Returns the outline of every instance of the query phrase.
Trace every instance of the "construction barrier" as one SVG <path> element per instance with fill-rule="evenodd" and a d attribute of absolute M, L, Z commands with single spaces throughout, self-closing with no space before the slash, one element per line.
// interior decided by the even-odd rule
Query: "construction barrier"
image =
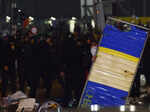
<path fill-rule="evenodd" d="M 104 30 L 102 39 L 99 45 L 99 50 L 97 54 L 97 58 L 95 62 L 92 67 L 89 77 L 83 92 L 80 103 L 80 106 L 83 107 L 89 106 L 93 104 L 97 104 L 103 107 L 108 107 L 124 105 L 126 103 L 126 99 L 128 96 L 135 76 L 144 47 L 146 42 L 148 33 L 146 31 L 136 27 L 136 26 L 131 25 L 131 27 L 129 31 L 122 31 L 114 26 L 107 24 Z"/>

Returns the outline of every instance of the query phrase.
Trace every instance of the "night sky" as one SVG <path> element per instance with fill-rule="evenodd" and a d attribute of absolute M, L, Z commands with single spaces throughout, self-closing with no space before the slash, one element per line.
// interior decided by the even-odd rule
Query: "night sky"
<path fill-rule="evenodd" d="M 21 9 L 28 15 L 34 16 L 42 18 L 53 16 L 58 17 L 68 17 L 75 16 L 80 17 L 81 13 L 80 15 L 80 0 L 17 0 L 17 8 Z"/>
<path fill-rule="evenodd" d="M 16 0 L 17 2 L 17 8 L 22 9 L 23 12 L 25 12 L 27 16 L 32 16 L 42 18 L 46 18 L 51 16 L 60 17 L 70 17 L 75 16 L 80 17 L 81 13 L 80 4 L 80 0 Z M 144 12 L 143 7 L 144 7 L 143 3 L 144 0 L 131 0 L 125 0 L 123 4 L 123 8 L 129 10 L 123 12 L 128 12 L 132 13 L 134 9 L 136 16 L 144 16 Z M 4 17 L 8 15 L 10 15 L 11 9 L 11 4 L 10 0 L 0 0 L 0 17 Z M 146 16 L 150 16 L 150 9 L 149 4 L 150 6 L 150 0 L 146 0 L 144 1 L 146 1 L 146 12 L 145 10 Z M 120 16 L 124 13 L 122 12 L 117 16 Z M 130 17 L 133 14 L 129 14 Z M 126 15 L 125 15 L 123 16 L 128 16 Z M 120 9 L 119 11 L 121 11 Z"/>

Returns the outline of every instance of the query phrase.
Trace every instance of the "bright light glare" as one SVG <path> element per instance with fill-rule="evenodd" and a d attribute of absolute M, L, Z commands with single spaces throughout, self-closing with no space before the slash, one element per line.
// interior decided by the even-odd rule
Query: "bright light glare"
<path fill-rule="evenodd" d="M 74 20 L 70 20 L 69 22 L 70 30 L 71 33 L 74 33 L 75 26 L 76 22 Z"/>
<path fill-rule="evenodd" d="M 52 26 L 52 21 L 50 20 L 48 20 L 48 24 Z"/>
<path fill-rule="evenodd" d="M 57 19 L 55 17 L 51 17 L 51 20 L 55 21 Z"/>
<path fill-rule="evenodd" d="M 94 112 L 99 110 L 99 105 L 95 104 L 96 105 L 91 105 L 91 111 Z"/>
<path fill-rule="evenodd" d="M 6 19 L 9 20 L 12 18 L 8 16 L 7 17 L 6 15 Z"/>
<path fill-rule="evenodd" d="M 72 17 L 72 20 L 76 20 L 76 17 Z"/>
<path fill-rule="evenodd" d="M 18 11 L 19 12 L 21 12 L 20 8 Z"/>
<path fill-rule="evenodd" d="M 123 112 L 125 112 L 125 106 L 123 105 L 120 106 L 120 111 Z"/>
<path fill-rule="evenodd" d="M 7 16 L 6 17 L 6 22 L 8 22 L 9 23 L 11 19 L 11 17 Z"/>
<path fill-rule="evenodd" d="M 34 18 L 30 16 L 29 18 L 32 22 L 34 19 Z"/>
<path fill-rule="evenodd" d="M 91 24 L 94 29 L 95 27 L 95 21 L 93 20 L 91 20 Z"/>
<path fill-rule="evenodd" d="M 130 105 L 130 112 L 135 112 L 135 108 L 136 109 L 134 105 Z"/>

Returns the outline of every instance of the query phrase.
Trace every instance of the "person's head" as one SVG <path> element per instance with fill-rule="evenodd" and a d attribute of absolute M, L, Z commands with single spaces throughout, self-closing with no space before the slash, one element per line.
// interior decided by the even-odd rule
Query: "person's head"
<path fill-rule="evenodd" d="M 33 43 L 34 45 L 35 41 L 32 37 L 31 42 L 32 45 Z"/>
<path fill-rule="evenodd" d="M 16 34 L 17 37 L 20 37 L 21 36 L 21 32 L 19 31 L 17 31 Z"/>
<path fill-rule="evenodd" d="M 28 32 L 28 36 L 30 39 L 33 35 L 31 31 Z"/>
<path fill-rule="evenodd" d="M 77 41 L 77 46 L 81 46 L 81 41 Z"/>
<path fill-rule="evenodd" d="M 91 42 L 92 47 L 93 46 L 97 46 L 97 42 L 95 40 Z"/>
<path fill-rule="evenodd" d="M 2 39 L 7 40 L 8 40 L 8 36 L 6 36 Z"/>
<path fill-rule="evenodd" d="M 41 43 L 42 39 L 41 41 L 41 38 L 38 38 L 37 41 L 38 44 Z"/>
<path fill-rule="evenodd" d="M 12 42 L 10 42 L 10 46 L 12 50 L 15 50 L 15 44 Z"/>
<path fill-rule="evenodd" d="M 52 44 L 52 39 L 51 38 L 47 38 L 46 41 L 46 43 L 50 44 L 48 45 Z"/>
<path fill-rule="evenodd" d="M 25 36 L 24 39 L 25 42 L 28 42 L 29 40 L 28 36 Z"/>
<path fill-rule="evenodd" d="M 90 44 L 91 44 L 91 40 L 89 39 L 87 39 L 87 43 Z"/>

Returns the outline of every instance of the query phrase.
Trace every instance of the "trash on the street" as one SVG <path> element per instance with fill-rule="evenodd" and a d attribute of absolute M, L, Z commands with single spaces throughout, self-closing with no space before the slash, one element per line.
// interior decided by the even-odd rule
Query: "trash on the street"
<path fill-rule="evenodd" d="M 33 112 L 33 111 L 35 108 L 36 104 L 36 100 L 34 98 L 31 98 L 27 99 L 23 99 L 19 101 L 19 105 L 16 112 L 23 112 L 21 111 L 26 112 Z"/>

